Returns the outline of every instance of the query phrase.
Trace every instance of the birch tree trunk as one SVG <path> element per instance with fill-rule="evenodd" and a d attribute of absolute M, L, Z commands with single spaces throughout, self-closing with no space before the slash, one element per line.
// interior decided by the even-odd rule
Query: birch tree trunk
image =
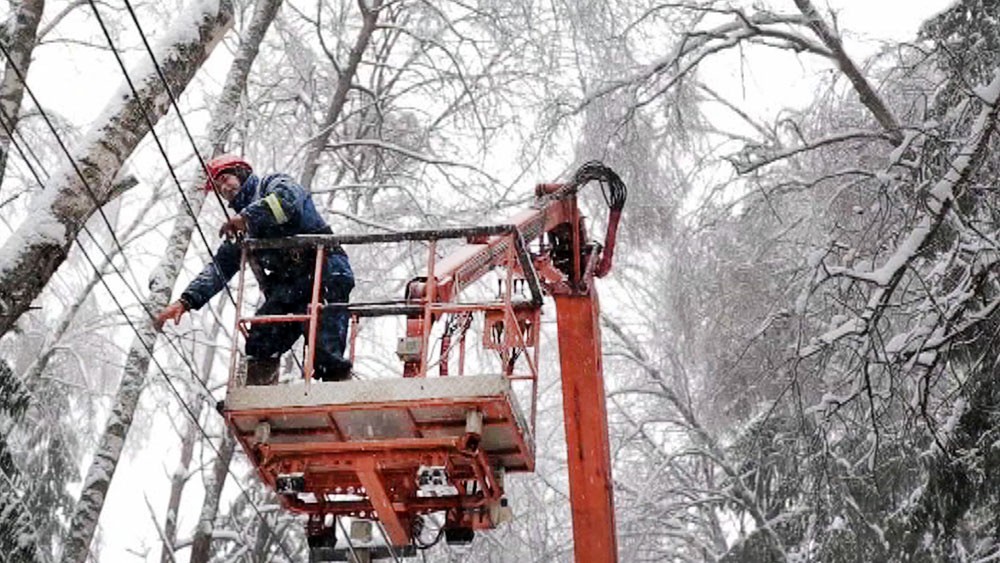
<path fill-rule="evenodd" d="M 233 128 L 242 93 L 245 89 L 252 64 L 258 53 L 262 41 L 282 4 L 282 0 L 260 0 L 256 5 L 250 25 L 241 37 L 241 42 L 228 74 L 210 125 L 210 138 L 213 142 L 212 155 L 222 153 Z M 171 560 L 170 554 L 176 539 L 176 517 L 186 480 L 183 476 L 187 473 L 194 444 L 199 433 L 196 421 L 190 421 L 182 446 L 180 464 L 172 479 L 171 493 L 168 503 L 164 534 L 165 540 L 160 560 L 166 563 Z M 172 244 L 188 246 L 193 232 L 194 222 L 181 212 L 171 240 Z M 156 276 L 157 280 L 171 288 L 176 283 L 177 269 L 168 269 L 167 264 L 161 264 L 160 269 L 166 276 Z M 206 193 L 198 189 L 187 195 L 196 215 L 203 205 Z M 207 358 L 202 367 L 204 380 L 208 380 L 207 375 L 212 362 Z M 213 342 L 219 330 L 219 325 L 214 325 L 208 340 Z M 167 303 L 164 299 L 155 306 L 162 307 Z M 220 487 L 225 480 L 225 471 L 221 475 Z M 206 503 L 210 494 L 206 485 Z M 201 403 L 197 405 L 200 414 Z"/>
<path fill-rule="evenodd" d="M 189 563 L 206 563 L 210 560 L 212 535 L 219 509 L 220 497 L 232 459 L 235 448 L 235 440 L 229 432 L 223 435 L 222 441 L 218 449 L 220 453 L 214 462 L 212 472 L 204 484 L 205 490 L 205 496 L 196 531 L 192 545 Z"/>
<path fill-rule="evenodd" d="M 377 23 L 382 0 L 374 0 L 369 8 L 366 1 L 362 0 L 358 4 L 362 14 L 363 24 L 357 36 L 349 55 L 347 63 L 339 74 L 335 91 L 318 133 L 310 142 L 305 159 L 301 181 L 302 186 L 309 190 L 314 179 L 319 166 L 319 159 L 332 133 L 334 127 L 341 114 L 362 57 L 369 44 Z"/>
<path fill-rule="evenodd" d="M 144 319 L 129 352 L 113 409 L 84 482 L 72 519 L 62 556 L 62 561 L 83 563 L 87 557 L 90 544 L 143 388 L 156 333 L 149 319 Z M 104 127 L 118 126 L 107 131 L 108 137 L 118 140 L 118 148 L 127 145 L 127 151 L 114 152 L 97 143 L 81 163 L 93 186 L 100 186 L 108 168 L 118 169 L 146 131 L 139 104 L 158 104 L 146 110 L 154 121 L 165 113 L 168 99 L 158 78 L 151 76 L 141 82 L 140 101 L 130 97 L 116 119 L 111 119 Z M 224 0 L 219 3 L 217 13 L 198 13 L 197 41 L 187 41 L 174 45 L 161 63 L 173 91 L 178 91 L 191 80 L 194 73 L 232 24 L 232 4 Z M 204 200 L 204 195 L 196 185 L 188 189 L 191 215 L 181 215 L 170 237 L 165 257 L 154 273 L 146 303 L 147 310 L 155 310 L 165 305 L 169 299 L 195 224 L 194 219 Z M 45 190 L 75 198 L 76 206 L 68 208 L 52 206 L 52 211 L 66 230 L 79 229 L 73 219 L 86 214 L 80 213 L 88 201 L 80 195 L 77 182 L 69 181 L 60 188 L 58 179 L 56 185 Z M 63 259 L 69 242 L 60 246 L 51 240 L 38 244 L 38 252 Z M 192 37 L 172 29 L 167 36 Z M 6 270 L 0 276 L 1 281 L 9 274 Z M 58 214 L 65 209 L 70 212 L 67 216 Z M 15 300 L 19 294 L 11 292 Z"/>
<path fill-rule="evenodd" d="M 164 519 L 163 544 L 161 555 L 161 563 L 170 563 L 175 561 L 173 554 L 177 537 L 177 517 L 184 489 L 187 483 L 195 446 L 201 436 L 200 418 L 204 404 L 199 388 L 195 387 L 186 399 L 193 412 L 193 418 L 187 418 L 182 442 L 179 462 L 171 478 L 171 489 Z M 214 360 L 210 348 L 202 358 L 199 379 L 207 385 Z M 215 342 L 221 328 L 220 323 L 214 323 L 207 337 L 207 342 Z M 221 301 L 216 312 L 220 315 L 227 302 Z"/>
<path fill-rule="evenodd" d="M 16 66 L 25 75 L 31 61 L 31 54 L 36 44 L 37 31 L 44 7 L 44 0 L 23 0 L 12 17 L 12 31 L 9 36 L 0 37 L 0 41 L 4 41 L 12 60 L 6 61 L 3 77 L 0 81 L 0 117 L 6 124 L 8 129 L 13 132 L 19 119 L 20 108 L 24 92 L 24 84 L 19 79 L 12 67 Z M 0 185 L 3 181 L 11 140 L 4 128 L 0 128 Z"/>
<path fill-rule="evenodd" d="M 134 78 L 139 96 L 134 95 L 124 82 L 107 106 L 82 146 L 73 152 L 79 175 L 71 165 L 66 165 L 55 172 L 45 190 L 35 198 L 29 211 L 30 221 L 24 221 L 0 249 L 0 337 L 8 332 L 66 258 L 71 244 L 89 216 L 113 197 L 112 184 L 122 165 L 148 131 L 143 110 L 154 125 L 166 112 L 170 104 L 163 81 L 151 70 L 146 76 Z M 232 25 L 233 13 L 231 0 L 221 0 L 211 12 L 199 11 L 203 3 L 190 8 L 191 12 L 166 31 L 165 36 L 178 38 L 177 42 L 163 46 L 157 56 L 167 82 L 174 93 L 183 91 L 198 69 Z"/>

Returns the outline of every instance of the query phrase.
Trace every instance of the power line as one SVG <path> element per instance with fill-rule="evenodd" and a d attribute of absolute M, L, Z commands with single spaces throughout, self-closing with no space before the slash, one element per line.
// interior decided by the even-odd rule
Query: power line
<path fill-rule="evenodd" d="M 185 355 L 183 350 L 180 349 L 167 338 L 168 343 L 174 350 L 182 358 L 196 380 L 201 381 L 197 377 L 197 371 L 191 364 L 191 360 Z M 112 257 L 102 248 L 96 239 L 84 225 L 83 229 L 91 238 L 107 262 L 113 267 Z M 44 185 L 39 174 L 29 161 L 25 161 L 31 174 L 43 189 Z M 139 299 L 138 295 L 125 279 L 121 272 L 113 268 L 134 297 Z M 12 143 L 20 156 L 24 159 L 25 153 L 20 143 L 13 139 Z M 10 126 L 2 120 L 0 120 L 0 127 L 9 134 L 11 130 Z M 103 283 L 103 273 L 95 266 L 95 271 L 100 279 Z M 203 389 L 211 396 L 211 390 L 202 382 Z M 110 288 L 105 284 L 106 289 L 110 292 Z M 127 261 L 127 256 L 123 255 L 123 259 Z M 83 251 L 82 244 L 80 249 Z M 145 312 L 149 313 L 148 308 Z M 140 304 L 145 305 L 143 304 L 140 299 Z"/>
<path fill-rule="evenodd" d="M 144 107 L 140 106 L 140 110 L 179 192 L 196 229 L 203 241 L 218 275 L 221 279 L 222 272 L 190 204 L 166 152 Z M 134 12 L 128 4 L 133 20 L 157 71 L 160 80 L 172 101 L 173 106 L 190 142 L 195 155 L 201 163 L 203 168 L 207 169 L 196 144 L 187 127 L 186 123 L 167 82 Z M 138 92 L 94 2 L 90 0 L 90 4 L 107 42 L 132 93 L 138 99 Z M 212 190 L 222 207 L 225 218 L 229 218 L 228 212 L 217 191 Z M 224 289 L 235 307 L 236 301 L 226 283 Z M 303 367 L 297 356 L 292 355 L 301 372 Z M 206 386 L 205 392 L 212 393 Z M 214 181 L 208 173 L 209 180 Z"/>
<path fill-rule="evenodd" d="M 44 120 L 49 126 L 50 130 L 93 199 L 97 210 L 104 219 L 106 224 L 126 267 L 135 279 L 136 277 L 126 255 L 98 201 L 90 188 L 89 184 L 77 166 L 75 161 L 43 108 L 38 102 L 32 90 L 24 80 L 23 74 L 14 65 L 9 53 L 1 42 L 0 49 L 5 55 L 14 69 L 19 80 L 31 97 Z M 103 249 L 99 241 L 84 223 L 81 228 L 101 251 L 108 263 L 114 271 L 122 280 L 125 286 L 136 300 L 150 319 L 155 319 L 155 314 L 149 309 L 144 300 L 135 290 L 115 264 L 112 258 Z M 197 380 L 197 371 L 182 352 L 177 352 L 185 362 Z M 43 190 L 45 186 L 37 172 L 32 170 L 32 174 Z M 17 148 L 17 141 L 11 135 L 11 141 Z M 24 151 L 18 147 L 18 151 L 24 159 Z M 13 130 L 13 127 L 5 126 L 4 130 Z M 203 385 L 210 396 L 212 392 Z M 26 164 L 30 165 L 26 159 Z"/>
<path fill-rule="evenodd" d="M 124 0 L 125 5 L 147 51 L 159 78 L 163 85 L 183 129 L 201 166 L 210 182 L 217 187 L 215 180 L 209 172 L 208 168 L 188 127 L 174 95 L 158 61 L 151 47 L 139 21 L 129 0 Z M 229 219 L 228 211 L 217 190 L 213 190 L 217 200 L 222 208 L 225 218 Z M 90 4 L 94 6 L 93 0 L 89 0 Z M 111 40 L 109 36 L 109 45 Z"/>
<path fill-rule="evenodd" d="M 155 357 L 153 347 L 146 342 L 139 330 L 128 316 L 120 303 L 104 279 L 96 265 L 79 242 L 77 242 L 81 252 L 97 274 L 102 284 L 148 354 L 150 359 L 161 373 L 171 392 L 195 425 L 216 456 L 221 457 L 221 451 L 216 447 L 208 433 L 199 421 L 197 416 L 183 398 L 168 373 Z M 259 508 L 250 496 L 246 488 L 240 483 L 239 478 L 233 471 L 231 467 L 227 467 L 227 473 L 232 477 L 234 482 L 246 499 L 264 526 L 279 538 L 278 544 L 287 559 L 292 562 L 291 555 L 280 540 L 280 537 L 266 520 Z M 197 381 L 197 373 L 192 373 Z"/>
<path fill-rule="evenodd" d="M 129 0 L 124 0 L 126 6 L 160 80 L 171 102 L 173 108 L 194 152 L 206 174 L 208 180 L 215 186 L 215 180 L 209 172 L 206 164 L 201 155 L 198 147 L 188 127 L 181 110 L 152 48 Z M 89 0 L 106 38 L 131 89 L 135 94 L 135 89 L 125 67 L 99 14 L 93 0 Z M 212 190 L 223 211 L 224 217 L 228 220 L 229 216 L 226 204 L 222 200 L 217 189 Z M 304 373 L 304 368 L 297 355 L 292 356 L 300 371 Z M 217 272 L 221 274 L 221 270 L 218 266 L 209 247 L 209 252 L 216 267 Z M 173 170 L 165 153 L 161 147 L 161 151 L 168 166 Z M 235 307 L 235 303 L 227 284 L 225 288 Z M 201 232 L 197 219 L 192 215 L 197 229 Z M 181 192 L 186 204 L 186 196 Z M 154 130 L 150 124 L 151 133 Z M 156 145 L 160 146 L 158 138 Z M 154 138 L 156 138 L 155 132 L 153 132 Z M 143 108 L 144 117 L 146 115 Z"/>
<path fill-rule="evenodd" d="M 27 158 L 25 150 L 12 134 L 17 129 L 0 118 L 0 125 L 8 135 L 13 145 L 41 189 L 44 190 L 45 184 L 40 175 L 35 168 Z M 118 275 L 122 280 L 126 287 L 139 302 L 142 303 L 141 299 L 114 263 L 113 258 L 102 250 L 102 253 L 110 266 Z M 130 265 L 122 247 L 112 231 L 111 234 L 115 242 L 124 263 L 134 279 L 136 276 Z M 100 243 L 98 239 L 85 224 L 81 224 L 81 229 L 91 240 L 100 249 Z M 28 152 L 34 155 L 34 153 L 25 141 L 25 144 Z M 40 113 L 44 116 L 44 111 L 39 107 Z M 22 142 L 24 138 L 22 134 Z"/>
<path fill-rule="evenodd" d="M 158 76 L 168 95 L 195 154 L 210 181 L 214 182 L 186 123 L 168 82 L 152 50 L 130 3 L 124 0 L 129 12 L 156 69 Z M 196 229 L 204 242 L 216 269 L 216 274 L 222 277 L 222 272 L 189 202 L 166 152 L 144 107 L 140 106 L 140 110 L 147 125 L 179 191 Z M 134 84 L 93 0 L 88 1 L 128 85 L 138 101 L 139 96 Z M 198 420 L 188 408 L 161 366 L 153 357 L 150 350 L 151 358 L 164 375 L 178 400 L 192 416 L 192 420 L 209 443 L 215 454 L 221 457 L 221 453 L 213 444 Z M 231 475 L 239 488 L 263 524 L 270 532 L 275 533 L 230 467 L 226 471 Z M 212 190 L 228 221 L 229 214 L 217 190 Z M 279 538 L 278 544 L 287 559 L 293 559 Z M 192 368 L 192 374 L 211 396 L 211 392 Z M 224 285 L 230 300 L 236 304 L 228 285 Z M 137 335 L 142 342 L 141 336 L 136 329 Z M 135 329 L 130 320 L 129 324 Z"/>

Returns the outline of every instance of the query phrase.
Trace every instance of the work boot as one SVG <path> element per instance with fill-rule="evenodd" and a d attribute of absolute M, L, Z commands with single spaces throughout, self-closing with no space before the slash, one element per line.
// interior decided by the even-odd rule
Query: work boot
<path fill-rule="evenodd" d="M 247 358 L 247 370 L 246 385 L 251 386 L 256 386 L 273 385 L 278 381 L 279 369 L 279 358 Z"/>
<path fill-rule="evenodd" d="M 352 362 L 341 357 L 337 357 L 323 364 L 317 363 L 315 374 L 316 379 L 324 382 L 345 381 L 350 379 L 352 374 Z"/>

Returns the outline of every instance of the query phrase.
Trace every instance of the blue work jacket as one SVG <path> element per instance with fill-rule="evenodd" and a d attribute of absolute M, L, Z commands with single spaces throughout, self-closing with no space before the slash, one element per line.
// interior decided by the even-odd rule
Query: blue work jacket
<path fill-rule="evenodd" d="M 254 238 L 273 238 L 307 234 L 332 234 L 330 227 L 317 211 L 310 193 L 288 175 L 274 174 L 261 178 L 251 173 L 229 205 L 235 211 L 246 218 L 249 235 Z M 189 309 L 199 309 L 224 287 L 239 268 L 240 248 L 237 242 L 224 240 L 215 253 L 215 257 L 188 286 L 182 294 L 181 299 Z M 255 250 L 253 256 L 266 273 L 266 279 L 261 281 L 264 285 L 265 295 L 272 287 L 295 282 L 311 276 L 314 262 L 313 251 Z M 330 253 L 344 254 L 337 246 Z"/>

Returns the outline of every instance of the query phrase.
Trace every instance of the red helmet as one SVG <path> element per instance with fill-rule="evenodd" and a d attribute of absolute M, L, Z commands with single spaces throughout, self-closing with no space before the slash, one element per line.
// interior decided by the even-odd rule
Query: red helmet
<path fill-rule="evenodd" d="M 221 172 L 228 170 L 243 168 L 248 172 L 252 172 L 252 166 L 241 157 L 233 155 L 225 154 L 211 159 L 205 163 L 206 181 L 204 188 L 205 191 L 212 191 L 213 187 L 214 181 Z"/>

